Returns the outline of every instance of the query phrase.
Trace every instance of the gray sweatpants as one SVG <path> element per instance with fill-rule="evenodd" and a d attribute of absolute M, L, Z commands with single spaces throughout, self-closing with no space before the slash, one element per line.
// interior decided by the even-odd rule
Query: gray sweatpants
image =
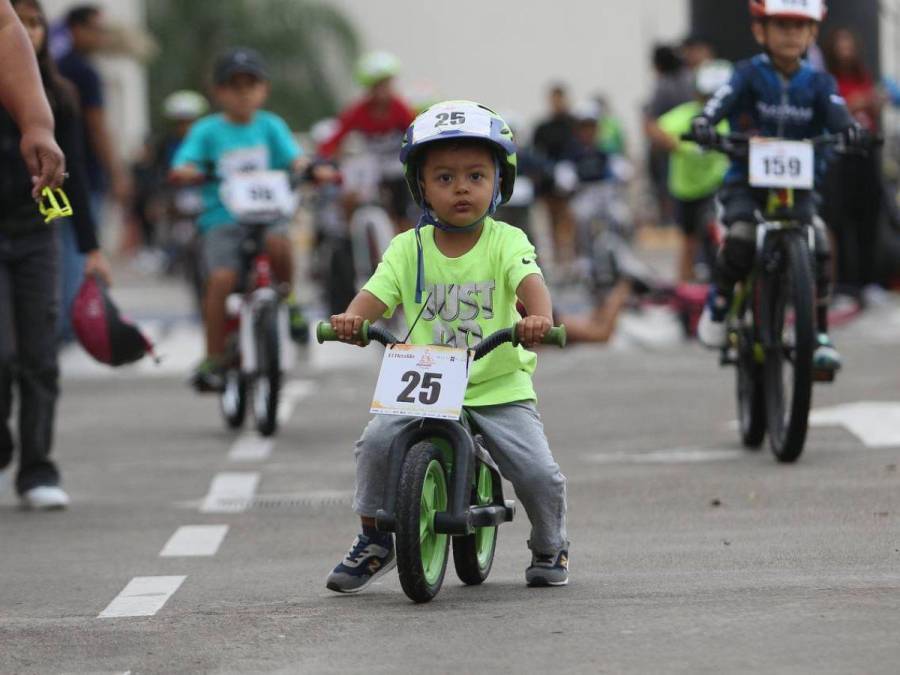
<path fill-rule="evenodd" d="M 467 408 L 486 444 L 486 448 L 505 478 L 511 482 L 532 524 L 529 547 L 537 553 L 554 554 L 568 546 L 566 527 L 566 481 L 551 453 L 537 409 L 531 401 L 508 404 Z M 378 415 L 368 424 L 356 446 L 356 490 L 353 503 L 354 510 L 363 517 L 374 517 L 378 509 L 383 507 L 388 479 L 390 447 L 394 437 L 414 418 Z"/>

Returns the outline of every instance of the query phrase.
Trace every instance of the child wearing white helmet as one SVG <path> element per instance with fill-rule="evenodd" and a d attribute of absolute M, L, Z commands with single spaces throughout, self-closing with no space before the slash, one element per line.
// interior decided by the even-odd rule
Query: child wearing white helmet
<path fill-rule="evenodd" d="M 467 101 L 445 101 L 420 114 L 406 132 L 401 154 L 409 190 L 424 212 L 415 229 L 395 237 L 376 272 L 344 313 L 330 318 L 339 338 L 350 343 L 364 322 L 390 315 L 401 306 L 411 330 L 410 343 L 444 345 L 473 348 L 484 336 L 515 324 L 523 345 L 536 345 L 552 326 L 552 304 L 531 244 L 521 230 L 491 218 L 498 206 L 511 198 L 516 176 L 516 149 L 510 129 L 501 117 L 482 105 Z M 525 577 L 529 585 L 565 585 L 568 579 L 568 542 L 566 536 L 566 480 L 552 456 L 536 407 L 532 376 L 536 363 L 536 354 L 507 344 L 471 365 L 465 404 L 503 475 L 512 482 L 533 525 L 529 545 L 533 555 Z M 333 591 L 349 593 L 360 591 L 395 565 L 393 537 L 376 529 L 374 517 L 384 498 L 390 441 L 411 419 L 378 415 L 368 424 L 357 446 L 357 478 L 353 509 L 361 516 L 362 530 L 344 559 L 330 574 L 326 585 Z M 528 315 L 522 320 L 516 309 L 518 299 Z"/>

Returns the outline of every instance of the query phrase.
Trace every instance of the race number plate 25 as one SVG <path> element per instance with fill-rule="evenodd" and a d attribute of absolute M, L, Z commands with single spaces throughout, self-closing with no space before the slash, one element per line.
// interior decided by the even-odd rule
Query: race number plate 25
<path fill-rule="evenodd" d="M 750 145 L 750 185 L 759 188 L 789 188 L 809 190 L 814 188 L 815 168 L 815 155 L 812 143 L 804 141 L 790 141 L 771 139 L 752 139 Z"/>
<path fill-rule="evenodd" d="M 466 350 L 446 347 L 398 344 L 385 350 L 382 365 L 370 411 L 375 414 L 394 415 L 456 420 L 460 418 L 468 380 L 468 363 L 469 355 Z"/>

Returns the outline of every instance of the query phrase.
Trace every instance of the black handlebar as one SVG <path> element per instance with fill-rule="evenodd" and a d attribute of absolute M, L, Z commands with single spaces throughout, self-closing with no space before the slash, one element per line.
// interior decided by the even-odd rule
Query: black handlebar
<path fill-rule="evenodd" d="M 744 158 L 748 155 L 750 141 L 754 138 L 768 138 L 749 134 L 737 132 L 723 135 L 718 133 L 715 142 L 711 143 L 698 141 L 691 132 L 680 136 L 681 140 L 697 143 L 702 146 L 712 150 L 716 150 L 735 158 Z M 770 139 L 774 140 L 791 140 L 811 142 L 815 147 L 833 147 L 841 154 L 867 153 L 870 149 L 884 144 L 884 137 L 872 135 L 864 146 L 852 146 L 848 144 L 844 135 L 839 133 L 835 134 L 827 133 L 810 139 Z"/>
<path fill-rule="evenodd" d="M 475 347 L 473 360 L 477 361 L 505 343 L 510 343 L 514 346 L 520 345 L 516 328 L 508 328 L 497 331 L 483 340 Z M 364 321 L 358 336 L 363 345 L 367 345 L 373 340 L 385 345 L 397 344 L 401 341 L 387 330 L 371 325 L 368 321 Z M 542 343 L 564 347 L 567 340 L 565 326 L 559 326 L 550 329 L 543 339 Z M 339 341 L 337 333 L 328 322 L 320 322 L 316 328 L 316 334 L 319 344 L 328 341 Z"/>

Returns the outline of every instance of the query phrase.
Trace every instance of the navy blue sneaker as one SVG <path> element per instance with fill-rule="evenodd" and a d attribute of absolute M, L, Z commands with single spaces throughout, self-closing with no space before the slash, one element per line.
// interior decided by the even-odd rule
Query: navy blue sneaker
<path fill-rule="evenodd" d="M 355 593 L 361 591 L 378 578 L 393 568 L 396 564 L 393 541 L 392 537 L 388 536 L 378 544 L 364 534 L 360 534 L 341 563 L 336 566 L 329 575 L 326 584 L 327 588 L 336 592 L 345 593 Z"/>
<path fill-rule="evenodd" d="M 548 554 L 532 553 L 532 563 L 526 570 L 526 584 L 531 587 L 550 586 L 562 586 L 568 584 L 568 552 L 566 548 L 555 554 Z"/>

